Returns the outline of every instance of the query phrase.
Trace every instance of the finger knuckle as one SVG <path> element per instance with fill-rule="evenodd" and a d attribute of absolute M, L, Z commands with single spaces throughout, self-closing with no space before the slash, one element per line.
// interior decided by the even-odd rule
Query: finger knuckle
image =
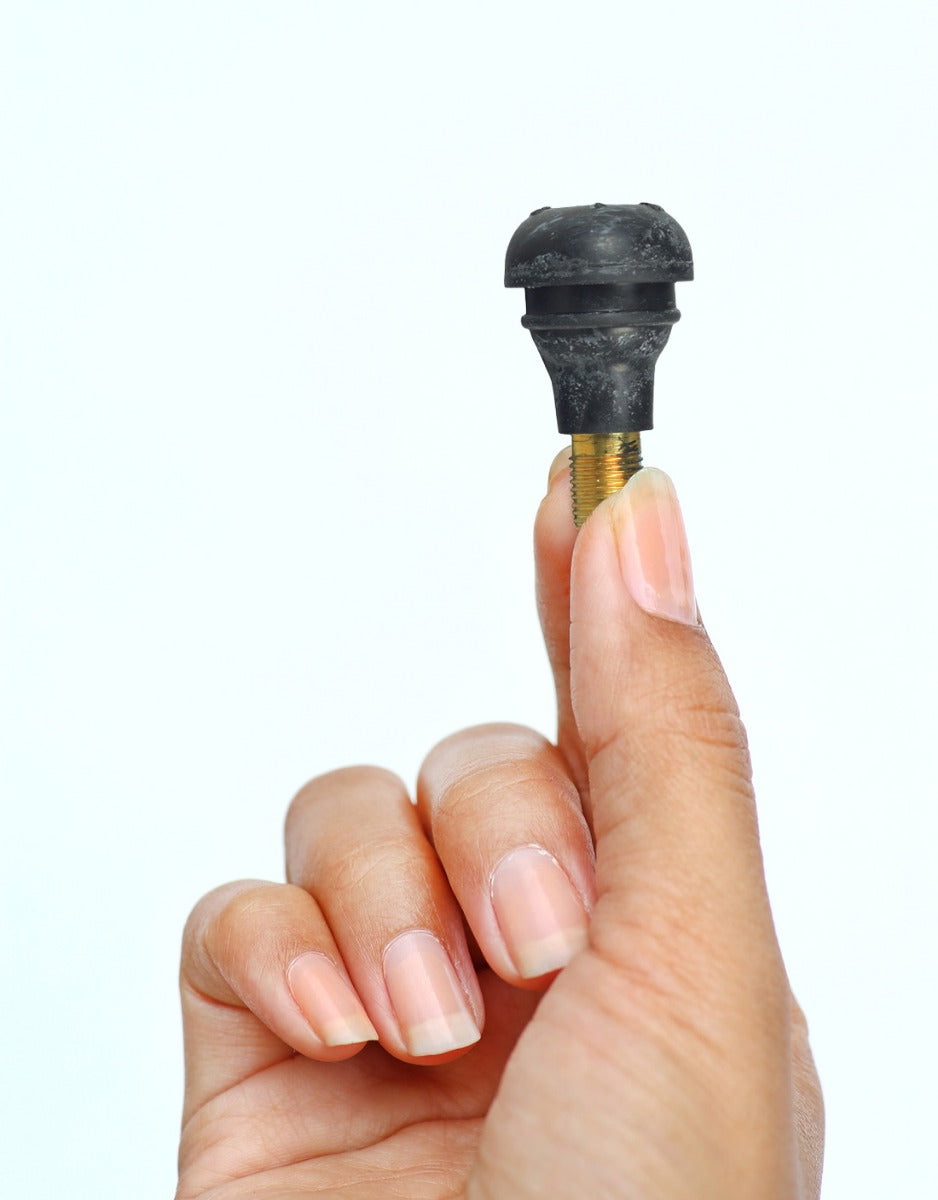
<path fill-rule="evenodd" d="M 488 763 L 521 754 L 531 754 L 549 744 L 543 736 L 530 727 L 510 722 L 496 722 L 470 726 L 447 736 L 434 745 L 424 760 L 421 775 L 425 776 L 429 772 L 445 774 L 453 764 L 462 764 L 470 751 L 473 760 Z"/>
<path fill-rule="evenodd" d="M 324 801 L 352 796 L 371 795 L 384 800 L 389 795 L 397 796 L 406 795 L 406 785 L 395 773 L 382 767 L 369 765 L 357 765 L 337 769 L 317 776 L 307 782 L 293 798 L 287 810 L 286 825 L 288 834 L 293 826 L 307 819 L 313 809 L 321 806 Z"/>
<path fill-rule="evenodd" d="M 357 901 L 364 892 L 373 888 L 383 892 L 390 881 L 398 891 L 405 891 L 410 881 L 421 872 L 421 863 L 412 836 L 404 832 L 389 831 L 369 840 L 357 853 L 344 855 L 334 863 L 329 885 L 330 892 L 340 901 L 349 896 Z"/>
<path fill-rule="evenodd" d="M 217 887 L 205 895 L 194 908 L 187 924 L 184 936 L 184 945 L 190 948 L 195 958 L 205 954 L 212 960 L 225 957 L 234 941 L 243 935 L 245 930 L 257 924 L 275 905 L 284 886 L 255 880 L 243 880 Z"/>
<path fill-rule="evenodd" d="M 206 990 L 214 994 L 213 982 L 217 973 L 214 965 L 228 952 L 230 945 L 230 913 L 241 901 L 241 897 L 256 894 L 261 888 L 274 886 L 248 880 L 240 880 L 219 886 L 206 893 L 193 907 L 185 924 L 182 938 L 180 978 L 181 982 L 200 991 Z M 219 941 L 219 930 L 224 934 Z"/>
<path fill-rule="evenodd" d="M 258 883 L 249 885 L 229 896 L 217 915 L 215 923 L 219 929 L 239 928 L 255 920 L 257 916 L 270 909 L 282 886 L 280 885 Z"/>
<path fill-rule="evenodd" d="M 524 745 L 539 747 L 545 743 L 543 736 L 531 727 L 519 723 L 509 722 L 489 722 L 468 727 L 443 740 L 440 744 L 456 740 L 468 740 L 473 742 L 488 741 L 495 743 L 502 740 L 515 744 L 520 743 Z"/>
<path fill-rule="evenodd" d="M 457 818 L 468 811 L 477 813 L 480 805 L 491 806 L 502 793 L 510 792 L 515 800 L 524 793 L 534 792 L 543 798 L 544 791 L 555 791 L 568 781 L 563 761 L 556 748 L 534 729 L 516 724 L 500 723 L 472 727 L 450 736 L 436 745 L 423 764 L 418 782 L 418 796 L 429 806 L 432 824 Z"/>

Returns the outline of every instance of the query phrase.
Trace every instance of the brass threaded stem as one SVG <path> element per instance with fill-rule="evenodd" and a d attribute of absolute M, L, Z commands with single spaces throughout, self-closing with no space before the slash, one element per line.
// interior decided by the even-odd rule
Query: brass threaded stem
<path fill-rule="evenodd" d="M 620 433 L 584 433 L 572 435 L 571 477 L 574 521 L 579 528 L 604 499 L 620 490 L 625 484 L 642 466 L 640 432 Z"/>

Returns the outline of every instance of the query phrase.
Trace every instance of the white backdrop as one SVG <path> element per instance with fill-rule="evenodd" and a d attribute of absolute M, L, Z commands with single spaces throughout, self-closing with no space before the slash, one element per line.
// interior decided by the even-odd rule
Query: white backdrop
<path fill-rule="evenodd" d="M 683 318 L 659 364 L 655 432 L 645 438 L 646 459 L 671 472 L 685 508 L 702 610 L 734 683 L 751 735 L 771 892 L 790 975 L 810 1020 L 828 1106 L 827 1200 L 934 1196 L 936 760 L 934 290 L 935 268 L 934 5 L 926 1 L 525 4 L 105 3 L 7 3 L 0 17 L 3 588 L 3 1194 L 13 1197 L 170 1197 L 182 1078 L 175 977 L 179 933 L 191 903 L 215 884 L 244 875 L 279 878 L 282 812 L 306 777 L 349 761 L 379 761 L 412 780 L 427 748 L 454 727 L 504 717 L 552 730 L 551 689 L 532 604 L 531 519 L 557 448 L 548 378 L 520 321 L 522 296 L 502 289 L 503 248 L 519 221 L 541 204 L 657 201 L 684 224 L 696 253 L 697 280 L 678 289 Z"/>

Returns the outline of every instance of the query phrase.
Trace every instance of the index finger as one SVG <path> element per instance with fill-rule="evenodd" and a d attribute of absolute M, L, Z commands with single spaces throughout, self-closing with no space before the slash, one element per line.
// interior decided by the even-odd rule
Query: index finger
<path fill-rule="evenodd" d="M 546 648 L 555 684 L 557 708 L 557 745 L 567 762 L 588 813 L 588 787 L 585 760 L 573 713 L 570 685 L 570 570 L 577 530 L 573 522 L 570 489 L 569 447 L 555 457 L 551 467 L 547 493 L 541 503 L 535 520 L 534 543 L 537 606 Z"/>
<path fill-rule="evenodd" d="M 591 838 L 581 810 L 580 798 L 557 749 L 536 732 L 520 726 L 501 724 L 475 727 L 447 737 L 430 752 L 421 769 L 417 789 L 418 809 L 453 891 L 487 962 L 502 978 L 513 985 L 543 987 L 586 943 L 589 912 L 594 898 L 594 862 Z"/>

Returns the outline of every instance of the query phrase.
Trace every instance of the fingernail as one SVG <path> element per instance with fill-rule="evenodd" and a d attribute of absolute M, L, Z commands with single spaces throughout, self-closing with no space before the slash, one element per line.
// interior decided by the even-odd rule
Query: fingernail
<path fill-rule="evenodd" d="M 690 625 L 698 624 L 690 556 L 681 511 L 674 487 L 667 474 L 655 468 L 644 468 L 632 477 L 611 503 L 618 543 L 620 563 L 625 584 L 636 603 L 649 614 Z"/>
<path fill-rule="evenodd" d="M 470 1011 L 454 968 L 440 941 L 427 930 L 414 930 L 401 934 L 390 942 L 384 953 L 384 971 L 386 986 L 400 1026 L 408 1053 L 415 1057 L 440 1054 L 476 1043 L 482 1034 Z"/>
<path fill-rule="evenodd" d="M 317 1036 L 326 1046 L 341 1046 L 376 1040 L 378 1035 L 354 990 L 328 958 L 320 952 L 307 952 L 294 959 L 287 971 L 288 986 L 295 1001 Z"/>
<path fill-rule="evenodd" d="M 491 878 L 491 897 L 497 920 L 512 960 L 522 978 L 535 978 L 564 967 L 587 942 L 588 916 L 583 904 L 567 876 L 554 857 L 540 847 L 526 846 L 509 853 L 497 864 Z"/>

